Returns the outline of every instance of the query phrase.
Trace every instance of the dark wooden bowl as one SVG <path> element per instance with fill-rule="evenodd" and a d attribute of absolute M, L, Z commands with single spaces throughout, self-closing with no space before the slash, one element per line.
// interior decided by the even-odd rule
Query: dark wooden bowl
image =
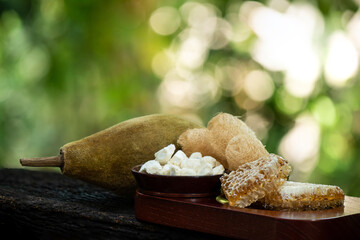
<path fill-rule="evenodd" d="M 171 197 L 192 197 L 190 198 L 199 197 L 205 197 L 214 196 L 220 193 L 221 184 L 219 178 L 223 175 L 199 176 L 174 176 L 160 175 L 144 173 L 139 172 L 141 165 L 138 165 L 132 168 L 132 173 L 137 183 L 140 192 L 147 194 L 158 196 Z"/>

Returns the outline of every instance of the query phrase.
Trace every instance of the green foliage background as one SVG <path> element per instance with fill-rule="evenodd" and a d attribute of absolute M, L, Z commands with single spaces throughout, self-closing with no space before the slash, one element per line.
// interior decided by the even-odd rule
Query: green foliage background
<path fill-rule="evenodd" d="M 165 36 L 157 35 L 149 26 L 149 18 L 156 9 L 163 6 L 171 6 L 178 9 L 187 1 L 98 1 L 94 0 L 82 1 L 40 1 L 10 0 L 0 2 L 0 167 L 20 167 L 18 160 L 21 157 L 32 157 L 57 155 L 60 147 L 66 143 L 86 136 L 129 118 L 164 111 L 158 93 L 162 80 L 152 69 L 152 60 L 157 53 L 169 47 L 174 41 L 176 33 Z M 273 120 L 266 137 L 262 139 L 270 152 L 277 152 L 281 139 L 294 126 L 295 120 L 300 114 L 310 112 L 318 120 L 322 129 L 318 164 L 309 176 L 308 181 L 338 185 L 343 188 L 347 195 L 360 196 L 360 163 L 359 159 L 360 115 L 359 72 L 349 80 L 351 84 L 340 89 L 333 89 L 324 84 L 324 79 L 322 75 L 312 95 L 303 99 L 292 96 L 284 90 L 282 73 L 267 71 L 274 80 L 275 88 L 274 94 L 262 104 L 258 111 Z M 176 110 L 180 114 L 191 114 L 205 123 L 218 112 L 228 112 L 237 115 L 244 115 L 248 111 L 239 107 L 234 96 L 225 90 L 219 90 L 214 99 L 198 108 Z M 327 31 L 337 28 L 343 28 L 343 12 L 355 13 L 359 6 L 353 1 L 308 1 L 319 10 L 323 17 Z M 241 45 L 230 45 L 220 50 L 210 50 L 205 64 L 216 63 L 220 59 L 233 58 L 260 69 L 265 70 L 250 57 L 249 49 L 254 36 Z M 231 4 L 241 4 L 246 1 L 221 1 L 209 0 L 197 2 L 214 5 L 223 17 Z M 329 103 L 335 114 L 334 120 L 328 125 L 328 108 Z M 267 5 L 269 1 L 260 1 Z M 296 107 L 289 109 L 289 104 Z"/>

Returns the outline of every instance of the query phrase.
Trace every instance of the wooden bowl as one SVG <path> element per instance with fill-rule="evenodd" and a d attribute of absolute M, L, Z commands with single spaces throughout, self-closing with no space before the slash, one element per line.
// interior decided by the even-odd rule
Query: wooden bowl
<path fill-rule="evenodd" d="M 189 198 L 198 197 L 206 197 L 218 195 L 220 192 L 221 183 L 219 178 L 223 175 L 197 176 L 174 176 L 151 174 L 139 172 L 141 165 L 138 165 L 132 168 L 132 173 L 137 183 L 139 191 L 143 193 L 157 196 L 174 197 L 185 197 Z"/>

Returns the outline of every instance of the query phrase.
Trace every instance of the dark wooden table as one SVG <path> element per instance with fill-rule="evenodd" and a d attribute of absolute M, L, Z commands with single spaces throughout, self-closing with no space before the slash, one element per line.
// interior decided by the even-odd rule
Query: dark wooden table
<path fill-rule="evenodd" d="M 128 199 L 87 183 L 64 176 L 59 173 L 20 169 L 0 169 L 0 224 L 1 236 L 11 236 L 11 240 L 17 237 L 29 239 L 190 239 L 225 239 L 220 237 L 187 230 L 168 227 L 139 221 L 134 216 L 134 203 L 132 199 Z"/>

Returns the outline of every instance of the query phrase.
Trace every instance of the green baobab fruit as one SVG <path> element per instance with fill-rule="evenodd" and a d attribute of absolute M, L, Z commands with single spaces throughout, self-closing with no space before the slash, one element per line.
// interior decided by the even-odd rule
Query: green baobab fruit
<path fill-rule="evenodd" d="M 77 141 L 71 142 L 61 147 L 59 156 L 40 158 L 20 159 L 20 163 L 24 166 L 41 166 L 60 167 L 63 174 L 78 179 L 94 184 L 123 195 L 128 195 L 133 194 L 136 186 L 131 172 L 131 168 L 136 165 L 141 164 L 149 160 L 154 159 L 154 153 L 172 143 L 178 147 L 177 140 L 182 133 L 188 129 L 202 127 L 195 123 L 173 115 L 161 114 L 154 114 L 128 120 L 84 138 Z"/>

